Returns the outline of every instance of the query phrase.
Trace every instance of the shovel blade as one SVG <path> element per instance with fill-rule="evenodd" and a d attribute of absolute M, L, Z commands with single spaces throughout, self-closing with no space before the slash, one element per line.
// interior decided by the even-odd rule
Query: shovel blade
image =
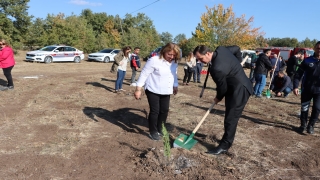
<path fill-rule="evenodd" d="M 269 98 L 271 97 L 271 93 L 269 89 L 267 89 L 266 93 L 266 97 Z"/>
<path fill-rule="evenodd" d="M 185 149 L 190 150 L 197 142 L 198 141 L 192 138 L 194 134 L 192 134 L 189 136 L 188 136 L 184 134 L 180 134 L 175 140 L 174 143 L 174 147 L 184 148 Z"/>

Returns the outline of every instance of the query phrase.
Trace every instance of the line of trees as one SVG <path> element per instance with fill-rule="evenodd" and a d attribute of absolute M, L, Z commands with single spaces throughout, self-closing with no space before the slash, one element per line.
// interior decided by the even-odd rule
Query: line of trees
<path fill-rule="evenodd" d="M 312 47 L 316 40 L 311 40 L 307 38 L 300 42 L 295 38 L 273 38 L 267 39 L 263 37 L 265 33 L 261 31 L 261 27 L 256 28 L 251 25 L 254 20 L 253 16 L 246 20 L 245 14 L 237 18 L 233 11 L 232 6 L 225 8 L 220 4 L 211 8 L 207 7 L 207 11 L 200 18 L 201 22 L 196 26 L 191 38 L 186 38 L 186 34 L 178 34 L 175 38 L 168 32 L 158 33 L 151 19 L 143 13 L 139 13 L 135 16 L 128 14 L 122 19 L 119 15 L 113 16 L 106 13 L 95 13 L 88 9 L 84 9 L 80 15 L 75 15 L 65 16 L 62 12 L 56 15 L 52 14 L 48 14 L 46 18 L 38 18 L 28 15 L 28 2 L 31 0 L 2 0 L 0 3 L 0 37 L 9 41 L 15 49 L 21 49 L 26 48 L 30 49 L 53 44 L 66 44 L 80 49 L 87 53 L 95 52 L 107 47 L 120 48 L 124 46 L 129 45 L 133 47 L 137 46 L 141 48 L 141 55 L 145 58 L 152 50 L 169 42 L 174 42 L 179 44 L 185 57 L 197 44 L 205 44 L 213 48 L 222 45 L 232 45 L 237 44 L 243 49 L 254 49 L 257 47 L 274 46 L 299 47 Z"/>
<path fill-rule="evenodd" d="M 316 44 L 317 40 L 315 39 L 311 40 L 308 38 L 299 42 L 296 38 L 270 38 L 265 41 L 267 42 L 269 46 L 278 47 L 302 47 L 311 48 Z"/>

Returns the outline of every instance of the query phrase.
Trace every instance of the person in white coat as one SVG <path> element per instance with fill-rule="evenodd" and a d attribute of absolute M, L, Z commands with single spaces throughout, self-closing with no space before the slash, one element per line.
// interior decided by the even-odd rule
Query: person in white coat
<path fill-rule="evenodd" d="M 188 55 L 187 59 L 186 57 L 186 65 L 184 67 L 184 72 L 185 74 L 183 80 L 183 85 L 189 85 L 189 83 L 191 79 L 191 77 L 195 70 L 196 64 L 196 59 L 193 54 L 193 52 L 190 52 Z"/>
<path fill-rule="evenodd" d="M 156 140 L 160 140 L 160 136 L 162 135 L 162 123 L 166 122 L 169 110 L 170 96 L 172 94 L 177 94 L 178 90 L 178 80 L 177 75 L 178 59 L 180 59 L 180 50 L 179 46 L 173 43 L 168 43 L 163 47 L 158 55 L 150 58 L 146 63 L 141 72 L 138 80 L 136 83 L 136 89 L 134 95 L 136 99 L 140 99 L 142 87 L 144 86 L 145 91 L 149 104 L 150 110 L 148 118 L 150 135 L 151 139 Z"/>

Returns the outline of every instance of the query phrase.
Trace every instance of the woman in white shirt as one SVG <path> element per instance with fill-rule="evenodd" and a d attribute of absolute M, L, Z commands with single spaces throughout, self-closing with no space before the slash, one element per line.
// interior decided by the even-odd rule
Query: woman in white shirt
<path fill-rule="evenodd" d="M 136 99 L 140 99 L 141 95 L 141 90 L 144 85 L 145 93 L 146 93 L 150 109 L 148 120 L 149 124 L 150 137 L 154 140 L 160 140 L 160 136 L 162 135 L 162 123 L 165 123 L 168 115 L 170 98 L 170 94 L 177 94 L 178 90 L 178 84 L 177 71 L 178 63 L 177 61 L 180 57 L 180 48 L 176 44 L 172 43 L 168 43 L 160 51 L 158 56 L 151 57 L 147 62 L 141 71 L 140 76 L 136 84 L 136 90 L 134 94 Z"/>
<path fill-rule="evenodd" d="M 193 52 L 191 52 L 188 55 L 187 59 L 186 57 L 186 65 L 184 66 L 184 70 L 185 74 L 183 80 L 183 85 L 188 85 L 189 81 L 190 83 L 191 77 L 192 75 L 195 70 L 196 62 L 196 58 L 194 57 Z"/>
<path fill-rule="evenodd" d="M 115 84 L 115 93 L 117 93 L 121 91 L 125 91 L 122 88 L 123 81 L 126 73 L 127 66 L 129 59 L 129 54 L 131 50 L 131 47 L 129 46 L 125 46 L 114 58 L 114 65 L 117 65 L 117 78 Z"/>

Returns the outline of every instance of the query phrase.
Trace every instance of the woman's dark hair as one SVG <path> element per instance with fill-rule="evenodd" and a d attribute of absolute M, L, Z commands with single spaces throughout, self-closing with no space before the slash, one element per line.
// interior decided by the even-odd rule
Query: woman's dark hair
<path fill-rule="evenodd" d="M 295 54 L 299 54 L 304 55 L 305 51 L 301 49 L 302 50 L 300 50 Z"/>
<path fill-rule="evenodd" d="M 122 50 L 125 56 L 128 57 L 129 53 L 126 54 L 127 49 L 128 50 L 131 50 L 131 47 L 130 46 L 126 46 L 122 48 Z"/>

